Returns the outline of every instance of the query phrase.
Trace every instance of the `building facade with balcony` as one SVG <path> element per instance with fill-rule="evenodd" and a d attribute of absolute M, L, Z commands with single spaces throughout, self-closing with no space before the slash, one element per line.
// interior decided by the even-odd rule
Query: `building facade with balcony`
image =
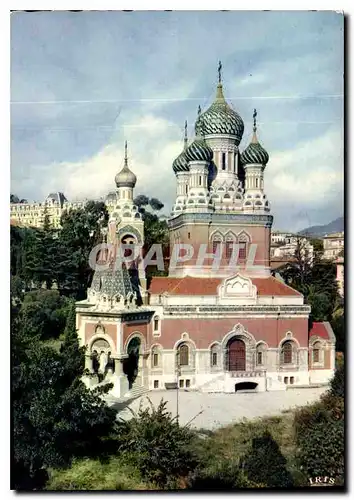
<path fill-rule="evenodd" d="M 323 239 L 323 246 L 324 250 L 323 254 L 323 258 L 329 260 L 335 261 L 341 252 L 344 251 L 344 232 L 336 232 L 338 233 L 333 233 L 326 235 Z"/>

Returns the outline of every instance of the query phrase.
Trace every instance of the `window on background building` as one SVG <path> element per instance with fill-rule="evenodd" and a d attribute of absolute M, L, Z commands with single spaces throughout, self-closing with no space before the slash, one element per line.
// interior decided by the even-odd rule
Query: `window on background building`
<path fill-rule="evenodd" d="M 179 361 L 179 365 L 182 366 L 188 366 L 189 364 L 189 348 L 186 344 L 182 344 L 178 349 Z"/>
<path fill-rule="evenodd" d="M 293 384 L 294 382 L 294 377 L 290 377 L 290 384 Z"/>
<path fill-rule="evenodd" d="M 184 381 L 185 380 L 181 379 L 179 381 L 179 387 L 182 388 L 184 387 Z"/>
<path fill-rule="evenodd" d="M 191 380 L 187 379 L 185 385 L 186 388 L 189 388 L 190 386 L 190 381 Z"/>
<path fill-rule="evenodd" d="M 293 361 L 293 350 L 292 343 L 289 341 L 285 341 L 282 347 L 282 363 L 287 364 L 291 364 Z"/>
<path fill-rule="evenodd" d="M 226 168 L 226 153 L 222 153 L 222 170 L 225 170 Z"/>
<path fill-rule="evenodd" d="M 154 380 L 154 389 L 157 389 L 159 386 L 159 381 L 158 380 Z"/>
<path fill-rule="evenodd" d="M 287 384 L 288 384 L 288 377 L 284 377 L 284 383 Z"/>
<path fill-rule="evenodd" d="M 320 345 L 319 343 L 315 343 L 313 347 L 312 355 L 313 357 L 313 363 L 319 363 L 320 361 Z"/>

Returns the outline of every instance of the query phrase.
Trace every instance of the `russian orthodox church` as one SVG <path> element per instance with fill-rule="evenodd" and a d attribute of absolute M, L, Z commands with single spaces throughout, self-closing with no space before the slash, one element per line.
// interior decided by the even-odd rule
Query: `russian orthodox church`
<path fill-rule="evenodd" d="M 335 366 L 335 339 L 330 323 L 309 323 L 310 307 L 304 303 L 303 295 L 272 276 L 270 266 L 270 248 L 273 217 L 265 190 L 264 175 L 269 159 L 268 153 L 259 142 L 255 109 L 252 141 L 244 148 L 240 147 L 244 131 L 244 123 L 241 117 L 225 99 L 219 65 L 219 80 L 214 101 L 206 111 L 198 110 L 194 139 L 188 144 L 186 123 L 183 149 L 172 165 L 176 180 L 176 197 L 168 223 L 171 249 L 189 247 L 187 254 L 171 257 L 168 277 L 153 277 L 147 287 L 144 269 L 136 259 L 131 265 L 114 265 L 116 254 L 110 250 L 101 253 L 97 261 L 104 264 L 96 270 L 85 300 L 77 303 L 77 327 L 81 344 L 87 346 L 86 359 L 88 369 L 95 374 L 86 381 L 91 384 L 108 380 L 113 383 L 112 395 L 119 397 L 172 387 L 177 383 L 180 388 L 210 392 L 233 392 L 246 388 L 262 391 L 286 390 L 288 386 L 305 386 L 327 383 L 333 374 Z M 144 224 L 139 211 L 132 200 L 137 178 L 129 168 L 126 145 L 124 167 L 115 177 L 116 189 L 115 207 L 110 216 L 106 238 L 109 248 L 119 248 L 120 244 L 144 245 Z M 219 265 L 215 266 L 215 257 L 219 257 Z"/>

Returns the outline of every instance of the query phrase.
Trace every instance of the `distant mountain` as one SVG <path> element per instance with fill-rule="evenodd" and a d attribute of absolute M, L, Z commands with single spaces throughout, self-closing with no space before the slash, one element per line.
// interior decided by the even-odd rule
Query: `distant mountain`
<path fill-rule="evenodd" d="M 316 237 L 325 236 L 323 235 L 327 234 L 344 231 L 344 217 L 340 217 L 325 225 L 312 226 L 299 231 L 299 235 L 306 235 Z"/>

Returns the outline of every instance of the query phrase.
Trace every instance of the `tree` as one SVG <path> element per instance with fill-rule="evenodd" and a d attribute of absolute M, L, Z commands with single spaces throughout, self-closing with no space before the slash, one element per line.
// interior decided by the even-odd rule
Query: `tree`
<path fill-rule="evenodd" d="M 27 200 L 26 199 L 22 199 L 20 200 L 18 196 L 13 194 L 10 194 L 10 203 L 27 203 Z"/>
<path fill-rule="evenodd" d="M 66 297 L 61 297 L 58 291 L 42 289 L 26 293 L 24 297 L 20 313 L 21 320 L 28 335 L 38 335 L 42 341 L 50 338 L 58 338 L 63 332 L 65 327 L 68 304 Z"/>
<path fill-rule="evenodd" d="M 81 381 L 83 369 L 76 357 L 80 360 L 81 356 L 80 350 L 75 351 L 72 328 L 72 316 L 68 319 L 64 349 L 60 353 L 51 348 L 41 344 L 28 336 L 23 324 L 19 322 L 16 314 L 12 316 L 11 328 L 12 334 L 12 385 L 13 407 L 13 462 L 11 482 L 13 489 L 40 489 L 47 480 L 46 468 L 51 467 L 64 467 L 69 465 L 74 457 L 96 457 L 105 449 L 103 439 L 113 432 L 116 413 L 112 408 L 108 408 L 100 396 L 100 391 L 89 391 Z"/>
<path fill-rule="evenodd" d="M 164 206 L 164 204 L 159 200 L 155 198 L 150 198 L 149 203 L 152 209 L 156 211 L 157 211 L 161 210 Z"/>
<path fill-rule="evenodd" d="M 286 284 L 290 285 L 304 295 L 305 303 L 311 305 L 312 310 L 310 318 L 313 321 L 327 321 L 331 320 L 338 298 L 338 288 L 336 278 L 336 273 L 335 264 L 331 262 L 322 260 L 319 252 L 315 253 L 313 258 L 309 255 L 303 238 L 297 238 L 297 245 L 295 253 L 295 261 L 288 264 L 281 274 Z"/>
<path fill-rule="evenodd" d="M 149 204 L 149 199 L 147 196 L 140 194 L 142 195 L 138 195 L 133 201 L 135 205 L 139 208 L 146 206 Z"/>
<path fill-rule="evenodd" d="M 196 461 L 190 446 L 191 437 L 195 434 L 187 427 L 180 427 L 176 421 L 166 409 L 166 402 L 162 401 L 155 409 L 150 400 L 150 408 L 143 409 L 140 405 L 138 413 L 131 420 L 119 423 L 118 427 L 120 438 L 118 439 L 119 447 L 118 451 L 131 460 L 134 465 L 138 468 L 144 478 L 161 487 L 176 485 L 177 478 L 185 476 L 195 467 Z"/>
<path fill-rule="evenodd" d="M 79 209 L 68 212 L 64 212 L 61 218 L 61 223 L 62 229 L 59 233 L 56 243 L 57 264 L 55 275 L 58 287 L 62 292 L 71 293 L 77 298 L 84 298 L 87 289 L 90 284 L 93 274 L 93 269 L 90 268 L 89 261 L 89 256 L 94 247 L 102 241 L 102 228 L 106 227 L 108 219 L 108 213 L 104 203 L 89 201 L 83 209 Z"/>
<path fill-rule="evenodd" d="M 64 339 L 59 352 L 62 354 L 64 359 L 66 377 L 67 375 L 72 382 L 76 377 L 80 377 L 83 373 L 85 365 L 85 346 L 80 347 L 76 328 L 76 319 L 75 302 L 72 300 L 69 305 L 67 319 L 64 334 Z"/>
<path fill-rule="evenodd" d="M 297 459 L 301 469 L 307 477 L 326 476 L 334 478 L 337 484 L 344 484 L 344 375 L 345 373 L 343 365 L 336 370 L 335 375 L 331 382 L 329 391 L 322 396 L 321 400 L 310 406 L 304 407 L 296 411 L 294 420 L 295 440 L 297 448 Z"/>

